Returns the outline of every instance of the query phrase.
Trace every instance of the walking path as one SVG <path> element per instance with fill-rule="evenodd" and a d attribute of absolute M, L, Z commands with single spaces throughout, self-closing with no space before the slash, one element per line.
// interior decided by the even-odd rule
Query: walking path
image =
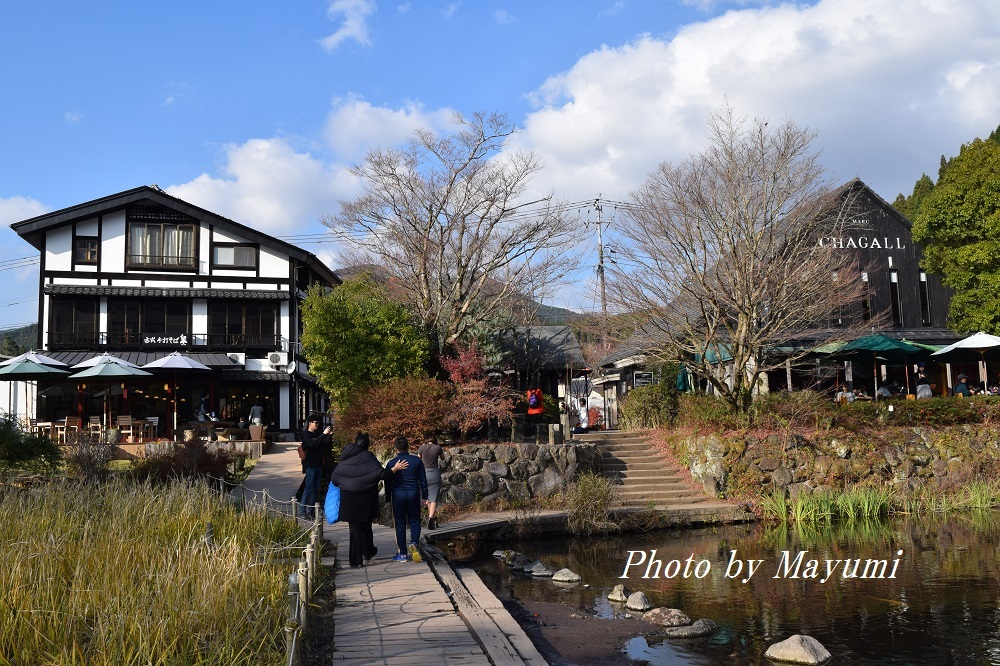
<path fill-rule="evenodd" d="M 335 575 L 336 598 L 335 614 L 334 663 L 384 665 L 426 663 L 455 664 L 545 664 L 523 631 L 489 592 L 473 572 L 463 570 L 464 583 L 443 559 L 436 562 L 394 562 L 390 560 L 396 552 L 394 529 L 375 524 L 373 529 L 378 555 L 363 568 L 353 570 L 343 561 L 337 560 Z M 303 474 L 294 442 L 278 442 L 259 459 L 244 485 L 259 502 L 267 496 L 273 509 L 275 502 L 286 502 L 295 495 Z M 337 545 L 337 553 L 347 553 L 349 539 L 347 525 L 324 525 L 326 538 Z"/>

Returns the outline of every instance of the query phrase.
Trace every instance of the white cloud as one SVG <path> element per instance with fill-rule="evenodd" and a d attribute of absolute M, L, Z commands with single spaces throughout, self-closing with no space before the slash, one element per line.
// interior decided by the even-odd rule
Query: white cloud
<path fill-rule="evenodd" d="M 457 13 L 461 6 L 461 2 L 452 2 L 447 5 L 443 13 L 445 18 L 449 18 Z"/>
<path fill-rule="evenodd" d="M 326 122 L 325 135 L 328 144 L 342 160 L 355 162 L 361 160 L 369 148 L 398 146 L 406 142 L 417 129 L 425 128 L 435 131 L 450 127 L 451 109 L 425 111 L 419 104 L 411 103 L 396 109 L 374 106 L 356 96 L 334 100 L 334 107 Z"/>
<path fill-rule="evenodd" d="M 84 117 L 83 113 L 76 111 L 68 111 L 64 113 L 64 121 L 69 124 L 75 124 L 80 122 Z"/>
<path fill-rule="evenodd" d="M 411 2 L 407 2 L 397 5 L 396 9 L 398 13 L 403 14 L 409 12 L 411 8 Z"/>
<path fill-rule="evenodd" d="M 357 194 L 358 184 L 342 165 L 328 164 L 308 153 L 298 152 L 283 138 L 251 139 L 243 144 L 227 146 L 224 177 L 217 178 L 204 173 L 190 182 L 165 188 L 170 194 L 246 225 L 275 236 L 285 236 L 323 230 L 317 222 L 321 215 L 337 211 L 338 200 Z"/>
<path fill-rule="evenodd" d="M 172 105 L 174 104 L 176 100 L 174 96 L 167 96 L 160 105 L 167 106 Z"/>
<path fill-rule="evenodd" d="M 48 207 L 36 200 L 20 196 L 16 196 L 8 198 L 0 197 L 0 227 L 6 227 L 13 223 L 32 218 L 48 212 Z"/>
<path fill-rule="evenodd" d="M 786 5 L 728 12 L 716 18 L 686 26 L 670 41 L 644 36 L 622 47 L 604 47 L 581 58 L 570 70 L 552 77 L 530 95 L 538 108 L 527 116 L 518 144 L 536 150 L 545 165 L 544 185 L 570 198 L 627 195 L 660 160 L 679 161 L 704 145 L 706 111 L 718 109 L 726 97 L 740 115 L 790 119 L 819 131 L 816 148 L 823 148 L 824 162 L 841 181 L 858 175 L 891 201 L 898 191 L 908 191 L 922 170 L 935 174 L 939 155 L 956 153 L 959 145 L 994 129 L 1000 110 L 1000 3 L 917 0 L 903 4 L 889 0 L 822 0 L 813 6 Z"/>
<path fill-rule="evenodd" d="M 501 9 L 494 12 L 494 19 L 497 24 L 504 25 L 512 23 L 516 20 L 510 13 L 505 10 Z"/>
<path fill-rule="evenodd" d="M 320 43 L 325 50 L 332 51 L 345 41 L 352 39 L 363 45 L 370 45 L 371 41 L 368 32 L 367 18 L 376 10 L 375 0 L 329 0 L 327 15 L 330 20 L 342 20 L 341 26 L 332 34 L 322 39 Z"/>

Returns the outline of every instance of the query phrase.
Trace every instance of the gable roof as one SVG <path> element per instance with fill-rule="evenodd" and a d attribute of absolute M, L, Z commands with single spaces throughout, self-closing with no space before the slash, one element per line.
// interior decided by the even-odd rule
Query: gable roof
<path fill-rule="evenodd" d="M 905 227 L 909 233 L 912 229 L 912 222 L 877 193 L 858 178 L 854 178 L 838 188 L 831 193 L 831 197 L 835 197 L 842 200 L 851 194 L 864 194 L 880 208 L 889 218 Z"/>
<path fill-rule="evenodd" d="M 142 186 L 83 203 L 11 224 L 11 228 L 40 252 L 43 246 L 42 239 L 46 231 L 78 221 L 85 220 L 120 210 L 140 201 L 151 201 L 185 214 L 191 217 L 285 254 L 308 265 L 322 275 L 332 284 L 339 284 L 341 279 L 313 254 L 296 246 L 175 197 L 154 186 Z"/>

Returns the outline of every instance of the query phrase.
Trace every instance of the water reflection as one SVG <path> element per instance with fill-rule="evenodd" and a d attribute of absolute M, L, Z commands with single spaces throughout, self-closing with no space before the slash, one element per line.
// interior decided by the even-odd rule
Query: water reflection
<path fill-rule="evenodd" d="M 657 664 L 763 664 L 766 647 L 797 632 L 814 636 L 834 654 L 834 664 L 1000 664 L 1000 574 L 997 515 L 991 512 L 943 516 L 911 516 L 886 522 L 844 524 L 820 530 L 756 525 L 730 526 L 595 538 L 541 538 L 500 544 L 545 562 L 554 570 L 565 566 L 579 573 L 591 587 L 558 588 L 549 581 L 511 573 L 504 564 L 488 556 L 499 544 L 484 544 L 475 565 L 486 584 L 502 598 L 568 603 L 612 621 L 622 621 L 623 613 L 604 598 L 617 582 L 645 593 L 653 605 L 679 608 L 694 619 L 705 617 L 717 622 L 721 630 L 711 638 L 680 641 L 635 638 L 626 645 L 630 656 Z M 630 568 L 628 579 L 620 579 L 631 551 L 643 552 L 649 560 L 708 560 L 712 568 L 704 578 L 663 577 L 643 579 L 647 564 Z M 827 574 L 825 561 L 862 559 L 858 572 L 863 572 L 866 559 L 886 560 L 890 566 L 881 577 L 844 579 L 839 566 L 825 583 L 820 582 Z M 740 560 L 763 560 L 755 574 L 745 584 L 746 569 L 736 579 L 725 576 L 734 550 Z M 779 569 L 784 550 L 790 560 L 805 550 L 799 568 Z M 817 559 L 818 577 L 806 578 L 808 559 Z M 889 578 L 891 562 L 903 550 L 894 578 Z"/>

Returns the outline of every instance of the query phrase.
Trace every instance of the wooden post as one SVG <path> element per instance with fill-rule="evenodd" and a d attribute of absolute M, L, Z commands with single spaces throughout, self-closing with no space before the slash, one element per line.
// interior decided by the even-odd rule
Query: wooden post
<path fill-rule="evenodd" d="M 294 572 L 288 575 L 288 589 L 287 593 L 289 602 L 288 618 L 290 622 L 298 623 L 298 599 L 299 589 L 298 574 Z"/>
<path fill-rule="evenodd" d="M 302 630 L 305 631 L 308 623 L 308 605 L 309 601 L 308 590 L 308 575 L 304 559 L 299 565 L 298 576 L 298 603 L 299 623 Z"/>

